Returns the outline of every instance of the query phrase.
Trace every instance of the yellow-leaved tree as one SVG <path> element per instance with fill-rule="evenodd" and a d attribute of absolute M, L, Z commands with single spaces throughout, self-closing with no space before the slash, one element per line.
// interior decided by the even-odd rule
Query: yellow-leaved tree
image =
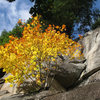
<path fill-rule="evenodd" d="M 62 25 L 62 27 L 51 25 L 45 30 L 45 32 L 42 31 L 42 26 L 40 21 L 39 20 L 39 16 L 35 16 L 37 17 L 31 18 L 33 19 L 31 23 L 32 24 L 26 24 L 28 25 L 24 27 L 23 35 L 20 39 L 16 37 L 10 36 L 9 35 L 10 40 L 9 43 L 5 44 L 4 46 L 0 46 L 0 67 L 7 73 L 12 73 L 5 79 L 7 83 L 8 82 L 10 82 L 12 84 L 16 83 L 19 85 L 24 82 L 24 80 L 28 79 L 29 78 L 41 87 L 42 86 L 46 87 L 45 86 L 47 76 L 46 72 L 47 74 L 50 70 L 50 66 L 43 66 L 42 62 L 50 61 L 48 62 L 52 61 L 56 62 L 56 59 L 57 55 L 61 55 L 62 54 L 67 55 L 71 58 L 73 58 L 73 52 L 78 51 L 78 56 L 80 55 L 81 57 L 81 52 L 77 50 L 79 49 L 77 48 L 81 48 L 80 44 L 68 38 L 68 36 L 63 33 L 62 34 L 59 32 L 65 30 L 66 26 L 64 25 Z M 61 31 L 56 31 L 56 29 L 58 29 Z"/>

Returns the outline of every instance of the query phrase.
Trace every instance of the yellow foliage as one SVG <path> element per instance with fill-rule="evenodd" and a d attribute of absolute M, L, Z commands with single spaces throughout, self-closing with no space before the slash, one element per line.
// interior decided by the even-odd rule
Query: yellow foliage
<path fill-rule="evenodd" d="M 33 17 L 33 22 L 32 20 L 31 24 L 26 24 L 28 25 L 24 27 L 23 35 L 22 38 L 16 38 L 12 36 L 8 37 L 11 39 L 9 43 L 3 46 L 0 46 L 0 63 L 0 67 L 4 68 L 4 70 L 2 70 L 7 72 L 13 74 L 7 78 L 6 79 L 6 83 L 8 80 L 8 82 L 21 84 L 24 80 L 28 78 L 35 77 L 36 79 L 36 83 L 40 85 L 44 84 L 45 80 L 44 78 L 47 77 L 41 72 L 45 72 L 48 73 L 49 69 L 49 65 L 47 69 L 46 67 L 42 65 L 42 62 L 47 61 L 56 61 L 56 59 L 57 55 L 62 54 L 67 55 L 71 58 L 73 56 L 73 52 L 78 52 L 77 49 L 82 47 L 79 44 L 68 38 L 68 36 L 63 33 L 61 34 L 59 30 L 59 32 L 54 29 L 56 28 L 60 28 L 59 26 L 49 25 L 49 27 L 43 33 L 39 19 L 39 16 L 35 16 L 37 17 Z M 65 30 L 66 25 L 62 25 L 61 31 L 64 30 Z M 81 57 L 81 52 L 79 52 L 80 54 Z M 19 21 L 20 23 L 20 20 Z"/>

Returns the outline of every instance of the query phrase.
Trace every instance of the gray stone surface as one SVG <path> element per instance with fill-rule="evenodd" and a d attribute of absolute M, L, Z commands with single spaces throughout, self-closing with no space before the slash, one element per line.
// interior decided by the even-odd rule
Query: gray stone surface
<path fill-rule="evenodd" d="M 84 55 L 87 60 L 87 62 L 86 60 L 87 65 L 85 73 L 87 73 L 92 70 L 98 67 L 100 67 L 100 28 L 96 28 L 98 29 L 89 32 L 85 34 L 84 38 L 83 38 L 82 42 L 84 46 L 84 50 L 83 51 Z M 96 80 L 100 80 L 100 72 L 98 72 L 94 74 L 87 80 L 88 82 L 86 83 L 91 82 Z"/>
<path fill-rule="evenodd" d="M 2 91 L 0 91 L 0 96 L 10 93 L 6 90 Z"/>
<path fill-rule="evenodd" d="M 57 91 L 42 91 L 42 92 L 34 94 L 28 94 L 22 95 L 24 94 L 19 94 L 8 96 L 6 96 L 0 99 L 1 100 L 42 100 L 40 99 L 44 98 L 48 96 L 50 96 L 60 93 Z"/>
<path fill-rule="evenodd" d="M 80 87 L 76 89 L 74 89 L 68 92 L 56 94 L 56 95 L 46 97 L 40 100 L 100 100 L 100 83 L 93 83 L 88 85 L 87 85 L 83 87 Z"/>
<path fill-rule="evenodd" d="M 54 86 L 52 87 L 56 89 L 54 90 L 60 90 L 61 89 L 62 91 L 62 88 L 67 89 L 68 88 L 74 84 L 80 77 L 81 74 L 86 67 L 86 64 L 84 63 L 85 61 L 85 59 L 80 60 L 76 59 L 74 59 L 71 61 L 66 57 L 68 56 L 65 57 L 64 55 L 64 60 L 60 58 L 63 58 L 61 57 L 57 57 L 57 64 L 53 62 L 49 65 L 51 66 L 55 66 L 58 68 L 56 70 L 51 67 L 50 68 L 50 76 L 54 76 L 54 82 L 51 84 Z M 46 66 L 47 66 L 47 62 L 44 62 L 43 65 Z M 51 83 L 50 81 L 49 79 L 49 83 Z M 61 88 L 59 88 L 60 86 Z"/>
<path fill-rule="evenodd" d="M 84 52 L 83 50 L 84 55 L 87 60 L 87 67 L 86 71 L 88 72 L 92 69 L 96 68 L 96 67 L 100 66 L 100 28 L 97 28 L 96 30 L 88 32 L 87 34 L 86 32 L 86 36 L 83 38 Z"/>
<path fill-rule="evenodd" d="M 76 82 L 79 78 L 81 74 L 85 67 L 85 65 L 83 64 L 76 64 L 64 62 L 63 64 L 59 66 L 59 68 L 55 71 L 54 72 L 55 76 L 55 80 L 57 80 L 59 84 L 65 88 L 66 90 L 68 88 Z"/>
<path fill-rule="evenodd" d="M 100 82 L 94 82 L 94 83 L 86 85 L 86 86 L 79 87 L 75 89 L 65 92 L 53 91 L 43 91 L 39 93 L 35 94 L 26 95 L 20 94 L 10 96 L 6 96 L 1 99 L 0 100 L 99 100 L 100 98 Z"/>

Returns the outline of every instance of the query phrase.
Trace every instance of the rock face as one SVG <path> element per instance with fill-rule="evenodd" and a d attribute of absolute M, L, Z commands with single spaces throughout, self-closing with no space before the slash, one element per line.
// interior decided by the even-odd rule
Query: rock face
<path fill-rule="evenodd" d="M 79 78 L 81 74 L 85 68 L 85 65 L 81 63 L 81 64 L 67 63 L 65 62 L 61 65 L 60 65 L 58 70 L 56 71 L 55 72 L 55 80 L 59 81 L 57 82 L 61 84 L 60 85 L 64 87 L 66 89 L 73 85 Z"/>
<path fill-rule="evenodd" d="M 61 91 L 63 87 L 65 91 L 66 89 L 70 88 L 73 84 L 74 86 L 74 83 L 76 83 L 78 79 L 79 79 L 81 74 L 84 70 L 86 67 L 85 62 L 84 64 L 84 59 L 82 60 L 77 60 L 79 59 L 75 60 L 77 59 L 71 61 L 66 57 L 68 56 L 64 57 L 66 56 L 62 57 L 64 56 L 60 57 L 57 57 L 57 63 L 56 65 L 53 61 L 51 64 L 51 66 L 55 66 L 58 68 L 56 70 L 51 67 L 50 71 L 50 75 L 51 77 L 49 78 L 52 78 L 53 75 L 54 79 L 54 82 L 52 82 L 52 86 L 54 86 L 51 88 L 54 88 L 54 90 L 60 90 L 58 86 L 58 84 L 59 84 L 61 88 L 62 86 Z M 44 62 L 43 65 L 47 66 L 47 63 Z M 50 82 L 51 83 L 50 79 L 49 80 L 49 84 Z M 50 83 L 48 86 L 50 85 L 51 86 Z"/>
<path fill-rule="evenodd" d="M 86 33 L 82 41 L 83 47 L 84 45 L 84 50 L 83 51 L 84 55 L 87 60 L 86 63 L 87 61 L 86 73 L 87 73 L 92 70 L 96 68 L 100 67 L 100 28 L 97 28 L 96 30 L 88 32 L 89 33 Z M 91 76 L 88 80 L 88 82 L 97 81 L 95 80 L 100 80 L 100 71 L 98 71 L 98 72 Z"/>
<path fill-rule="evenodd" d="M 39 93 L 35 94 L 26 95 L 20 94 L 14 95 L 7 97 L 9 96 L 5 96 L 1 99 L 0 100 L 100 100 L 100 82 L 96 83 L 98 82 L 94 83 L 81 87 L 74 89 L 68 92 L 64 92 L 52 91 L 43 91 Z"/>
<path fill-rule="evenodd" d="M 87 34 L 86 32 L 86 35 L 83 39 L 84 51 L 84 55 L 87 60 L 87 67 L 86 71 L 88 72 L 92 69 L 96 68 L 96 67 L 100 66 L 100 28 L 97 28 L 96 30 L 88 32 Z"/>
<path fill-rule="evenodd" d="M 69 91 L 70 92 L 61 93 L 54 95 L 46 97 L 43 99 L 40 100 L 100 100 L 100 83 L 94 83 L 83 87 L 82 87 Z"/>

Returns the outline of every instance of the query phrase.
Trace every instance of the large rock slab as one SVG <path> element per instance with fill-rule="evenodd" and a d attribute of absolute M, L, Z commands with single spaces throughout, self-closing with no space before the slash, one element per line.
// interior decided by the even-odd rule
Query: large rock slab
<path fill-rule="evenodd" d="M 63 64 L 59 65 L 58 69 L 56 71 L 55 69 L 53 73 L 51 70 L 51 73 L 55 74 L 55 75 L 54 79 L 57 80 L 57 81 L 60 85 L 66 89 L 70 87 L 79 79 L 81 74 L 85 68 L 85 64 L 81 63 L 76 63 L 78 64 L 73 63 L 69 63 L 65 62 Z"/>
<path fill-rule="evenodd" d="M 86 60 L 87 65 L 85 73 L 87 73 L 92 70 L 97 68 L 100 67 L 100 28 L 95 29 L 97 30 L 90 31 L 87 33 L 85 35 L 82 41 L 83 47 L 84 45 L 84 50 L 83 51 L 84 55 L 87 60 L 87 62 Z M 92 75 L 87 81 L 87 83 L 97 80 L 100 80 L 100 72 L 98 69 L 98 72 Z"/>
<path fill-rule="evenodd" d="M 70 91 L 65 92 L 53 91 L 43 91 L 39 93 L 33 94 L 26 94 L 28 95 L 18 94 L 10 96 L 5 96 L 2 98 L 0 100 L 100 100 L 100 82 L 96 82 L 96 83 L 89 84 L 85 86 L 76 88 Z"/>
<path fill-rule="evenodd" d="M 59 91 L 41 91 L 43 92 L 32 94 L 17 94 L 9 96 L 5 96 L 2 98 L 0 100 L 41 100 L 42 98 L 46 98 L 45 97 L 54 95 L 60 93 Z"/>
<path fill-rule="evenodd" d="M 84 55 L 87 60 L 87 66 L 86 71 L 88 72 L 92 69 L 96 68 L 96 67 L 100 66 L 100 28 L 97 28 L 96 30 L 88 32 L 89 33 L 86 33 L 84 38 L 83 39 L 84 50 L 83 51 Z"/>
<path fill-rule="evenodd" d="M 79 59 L 81 60 L 77 59 L 69 60 L 70 59 L 66 56 L 60 56 L 62 57 L 58 57 L 56 58 L 57 62 L 55 63 L 56 62 L 51 62 L 50 65 L 50 73 L 49 77 L 50 77 L 52 81 L 52 78 L 54 78 L 54 82 L 53 80 L 52 85 L 50 80 L 50 78 L 48 83 L 51 83 L 47 85 L 50 86 L 53 88 L 55 88 L 55 90 L 59 90 L 61 89 L 61 92 L 62 90 L 63 87 L 65 91 L 67 89 L 69 88 L 76 83 L 76 81 L 80 78 L 81 74 L 84 70 L 86 68 L 85 59 Z M 43 62 L 43 66 L 47 66 L 48 68 L 48 62 Z M 51 68 L 54 66 L 57 68 L 55 69 Z M 61 87 L 62 87 L 62 88 L 59 88 Z"/>
<path fill-rule="evenodd" d="M 77 88 L 68 92 L 56 94 L 56 95 L 46 97 L 40 100 L 100 100 L 100 83 L 98 82 L 99 83 L 94 83 L 87 85 L 86 86 Z"/>

